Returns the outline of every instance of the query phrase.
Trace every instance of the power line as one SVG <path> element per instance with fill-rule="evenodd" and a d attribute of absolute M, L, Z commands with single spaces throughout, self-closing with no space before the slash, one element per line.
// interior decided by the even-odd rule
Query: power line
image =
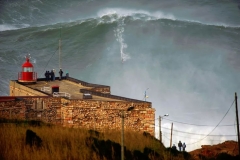
<path fill-rule="evenodd" d="M 222 141 L 224 140 L 218 139 L 211 139 L 208 141 Z M 170 138 L 164 134 L 163 135 L 166 139 L 170 140 Z M 188 138 L 190 137 L 179 136 L 178 137 Z M 190 139 L 195 139 L 199 140 L 201 138 L 192 138 Z M 191 145 L 190 143 L 189 145 Z"/>
<path fill-rule="evenodd" d="M 45 66 L 44 70 L 41 75 L 43 75 L 46 69 L 46 68 L 48 65 L 50 61 L 57 51 L 59 49 L 57 48 L 55 52 L 52 54 L 51 58 L 50 58 Z"/>
<path fill-rule="evenodd" d="M 227 136 L 235 137 L 238 135 L 211 135 L 211 139 L 213 136 L 219 137 L 224 136 L 222 137 Z M 173 133 L 173 135 L 174 135 L 178 137 L 188 138 L 189 140 L 189 136 L 184 136 Z M 166 132 L 161 132 L 167 135 L 169 134 L 170 136 L 170 133 Z M 191 136 L 191 139 L 195 139 L 199 140 L 201 138 L 192 138 Z"/>
<path fill-rule="evenodd" d="M 177 130 L 173 130 L 174 132 L 178 132 L 183 133 L 195 135 L 206 136 L 237 136 L 235 135 L 215 135 L 205 134 L 201 134 L 189 132 L 181 131 Z M 166 129 L 171 130 L 171 129 L 163 127 L 162 128 Z M 170 133 L 169 132 L 169 134 L 170 134 Z"/>
<path fill-rule="evenodd" d="M 219 142 L 217 143 L 221 142 L 224 142 L 226 140 L 219 140 L 221 139 L 217 140 L 211 140 L 213 139 L 209 140 L 209 142 L 216 142 L 214 143 Z M 170 139 L 171 138 L 167 137 L 164 133 L 163 136 L 164 137 L 169 141 Z M 175 141 L 174 140 L 174 144 L 177 144 L 179 142 Z M 190 146 L 190 145 L 194 145 L 191 143 L 190 144 L 186 144 Z M 197 139 L 195 138 L 190 138 L 193 139 Z"/>
<path fill-rule="evenodd" d="M 217 127 L 229 127 L 236 126 L 236 124 L 230 124 L 226 125 L 220 125 Z M 190 125 L 204 127 L 213 127 L 213 125 L 202 125 L 188 124 Z M 154 126 L 159 128 L 158 124 L 154 124 Z M 177 121 L 173 121 L 171 122 L 175 122 Z M 166 129 L 167 129 L 169 128 L 164 128 Z M 180 123 L 182 122 L 177 122 Z M 165 127 L 161 127 L 163 128 Z M 214 126 L 215 126 L 215 125 L 214 124 Z"/>
<path fill-rule="evenodd" d="M 45 67 L 41 75 L 43 76 L 47 66 L 48 66 L 49 63 L 52 58 L 56 53 L 59 49 L 59 45 L 56 50 L 52 55 L 51 58 L 50 58 L 45 66 Z M 62 26 L 60 32 L 60 38 L 62 34 Z M 61 47 L 65 46 L 63 45 L 65 44 L 61 44 Z"/>
<path fill-rule="evenodd" d="M 190 144 L 189 145 L 197 143 L 201 141 L 207 137 L 215 130 L 225 117 L 226 116 L 233 105 L 235 101 L 235 99 L 234 99 L 231 105 L 223 117 L 218 124 L 214 127 L 212 131 L 208 132 L 210 133 L 208 134 L 204 137 L 198 141 L 194 142 Z"/>
<path fill-rule="evenodd" d="M 216 126 L 214 125 L 206 125 L 198 124 L 194 124 L 182 122 L 172 120 L 164 118 L 164 119 L 172 122 L 184 124 L 188 125 L 199 126 Z M 234 124 L 227 124 L 225 125 L 218 125 L 221 126 L 234 126 Z"/>
<path fill-rule="evenodd" d="M 225 114 L 216 126 L 207 134 L 201 134 L 188 132 L 175 130 L 173 131 L 187 134 L 197 135 L 199 136 L 203 136 L 205 137 L 201 138 L 195 142 L 189 144 L 187 145 L 192 145 L 197 143 L 201 141 L 207 137 L 211 137 L 209 136 L 213 137 L 213 136 L 217 137 L 221 136 L 222 137 L 232 137 L 237 135 L 210 135 L 219 125 L 220 127 L 220 124 L 226 116 L 230 110 L 233 105 L 235 101 L 235 99 L 234 99 L 231 105 Z M 198 126 L 210 126 L 208 125 L 197 125 L 193 124 L 185 123 L 186 124 Z M 161 127 L 169 130 L 171 129 L 163 127 Z M 233 126 L 237 125 L 234 123 L 235 124 L 231 126 Z M 227 126 L 229 126 L 228 124 Z M 170 134 L 169 132 L 168 134 Z M 176 135 L 175 133 L 174 135 Z M 179 136 L 178 134 L 177 136 Z"/>
<path fill-rule="evenodd" d="M 216 126 L 214 125 L 209 125 L 201 124 L 197 124 L 182 122 L 178 121 L 165 118 L 166 117 L 161 117 L 162 119 L 176 123 L 178 123 L 187 125 L 200 126 L 207 127 Z M 227 126 L 234 126 L 237 124 L 233 123 L 235 124 L 228 124 L 222 125 L 218 125 L 219 127 L 224 126 L 222 127 Z M 155 118 L 155 122 L 157 120 L 159 120 L 159 118 Z"/>

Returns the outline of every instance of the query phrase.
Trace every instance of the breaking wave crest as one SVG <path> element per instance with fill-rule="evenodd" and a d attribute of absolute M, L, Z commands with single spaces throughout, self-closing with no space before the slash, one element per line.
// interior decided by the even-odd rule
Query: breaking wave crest
<path fill-rule="evenodd" d="M 0 31 L 16 30 L 19 29 L 26 28 L 30 26 L 30 25 L 25 24 L 19 25 L 12 25 L 4 24 L 0 24 Z"/>
<path fill-rule="evenodd" d="M 176 16 L 172 14 L 166 13 L 160 12 L 162 11 L 152 12 L 141 10 L 137 10 L 118 8 L 105 8 L 107 9 L 100 10 L 97 15 L 97 17 L 102 18 L 106 17 L 110 17 L 109 21 L 106 21 L 106 23 L 117 21 L 121 18 L 124 17 L 131 17 L 133 21 L 134 20 L 146 20 L 144 21 L 159 20 L 164 19 L 168 20 L 184 22 L 192 23 L 209 26 L 223 27 L 228 28 L 240 28 L 240 25 L 230 25 L 223 23 L 206 23 L 199 21 L 187 19 L 176 18 Z"/>
<path fill-rule="evenodd" d="M 134 21 L 137 20 L 146 21 L 167 20 L 174 21 L 178 21 L 178 23 L 190 23 L 198 25 L 203 25 L 207 26 L 220 27 L 235 29 L 239 29 L 240 25 L 230 25 L 223 23 L 219 22 L 219 23 L 214 22 L 212 23 L 205 23 L 200 21 L 188 19 L 185 19 L 177 18 L 177 16 L 170 13 L 165 13 L 161 11 L 149 12 L 151 11 L 133 9 L 115 8 L 106 8 L 98 11 L 95 16 L 90 17 L 83 19 L 71 20 L 70 22 L 69 20 L 65 21 L 57 22 L 50 24 L 36 24 L 31 24 L 0 24 L 0 31 L 15 30 L 30 27 L 55 26 L 53 25 L 56 25 L 63 24 L 69 27 L 70 26 L 76 25 L 80 24 L 84 22 L 90 22 L 95 23 L 95 21 L 97 21 L 97 25 L 102 24 L 117 23 L 121 23 L 122 19 L 123 18 L 127 18 L 127 17 Z"/>
<path fill-rule="evenodd" d="M 144 20 L 152 20 L 165 19 L 176 20 L 176 18 L 171 14 L 164 14 L 164 13 L 160 11 L 156 12 L 150 12 L 142 10 L 125 9 L 121 8 L 105 8 L 107 9 L 100 10 L 97 14 L 98 17 L 101 17 L 113 15 L 118 15 L 116 16 L 112 16 L 116 18 L 126 17 L 130 16 L 131 17 L 135 20 L 139 19 Z"/>

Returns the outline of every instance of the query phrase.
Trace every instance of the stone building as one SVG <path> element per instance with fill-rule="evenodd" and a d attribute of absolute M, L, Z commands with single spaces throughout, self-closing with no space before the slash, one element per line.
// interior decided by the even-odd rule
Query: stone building
<path fill-rule="evenodd" d="M 68 127 L 84 127 L 90 129 L 100 130 L 109 129 L 121 129 L 121 121 L 124 116 L 124 128 L 127 130 L 132 130 L 136 131 L 147 132 L 154 136 L 155 128 L 155 110 L 152 106 L 151 102 L 142 101 L 114 95 L 111 94 L 110 86 L 101 85 L 88 83 L 65 75 L 61 81 L 58 76 L 55 81 L 46 81 L 46 78 L 37 78 L 35 73 L 29 74 L 34 76 L 32 79 L 28 77 L 25 82 L 23 75 L 26 73 L 20 73 L 19 79 L 10 81 L 9 89 L 10 91 L 10 96 L 0 97 L 0 118 L 39 120 L 49 123 L 57 124 Z M 23 65 L 23 72 L 26 70 L 26 65 Z M 28 58 L 26 62 L 30 63 Z M 34 72 L 32 67 L 31 71 Z"/>

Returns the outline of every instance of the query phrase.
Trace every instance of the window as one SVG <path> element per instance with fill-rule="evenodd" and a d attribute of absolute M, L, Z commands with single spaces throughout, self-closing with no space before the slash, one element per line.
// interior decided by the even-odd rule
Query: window
<path fill-rule="evenodd" d="M 24 67 L 23 70 L 23 72 L 33 72 L 33 68 L 31 67 Z"/>

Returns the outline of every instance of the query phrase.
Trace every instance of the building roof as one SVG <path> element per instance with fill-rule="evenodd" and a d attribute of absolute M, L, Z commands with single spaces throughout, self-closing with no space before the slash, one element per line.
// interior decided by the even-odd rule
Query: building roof
<path fill-rule="evenodd" d="M 23 85 L 43 93 L 49 96 L 52 96 L 52 89 L 55 90 L 59 87 L 59 91 L 58 92 L 60 93 L 59 96 L 69 98 L 67 99 L 85 99 L 83 98 L 91 95 L 91 98 L 88 100 L 114 101 L 123 101 L 142 102 L 146 102 L 140 100 L 132 99 L 124 97 L 113 95 L 110 94 L 110 86 L 89 83 L 79 80 L 75 79 L 71 77 L 63 77 L 63 79 L 59 81 L 57 76 L 55 81 L 48 81 L 50 82 L 45 81 L 45 78 L 41 78 L 37 80 L 37 83 L 33 84 L 21 84 Z M 56 95 L 54 96 L 58 96 L 59 95 Z"/>

